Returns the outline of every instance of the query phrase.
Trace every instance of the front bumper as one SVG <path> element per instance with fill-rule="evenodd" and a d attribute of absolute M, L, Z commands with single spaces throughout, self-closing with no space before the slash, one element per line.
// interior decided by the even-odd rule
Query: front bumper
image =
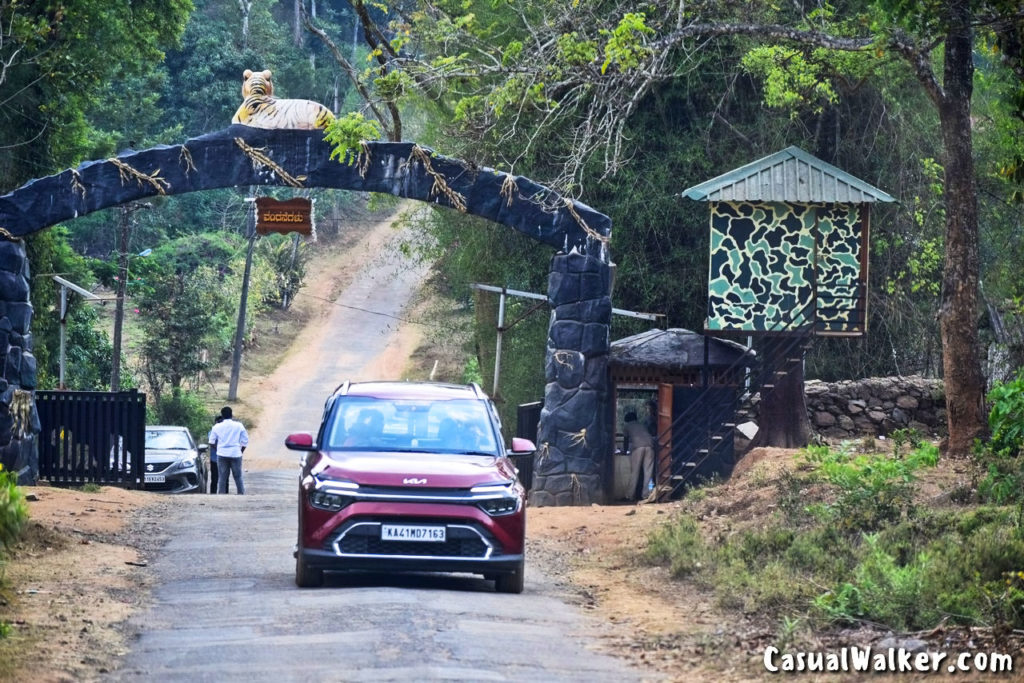
<path fill-rule="evenodd" d="M 433 572 L 491 574 L 510 573 L 519 569 L 523 562 L 523 555 L 505 555 L 484 559 L 456 559 L 440 557 L 361 556 L 340 556 L 331 550 L 324 550 L 300 548 L 297 552 L 308 567 L 316 569 L 341 571 L 347 570 L 387 572 Z"/>
<path fill-rule="evenodd" d="M 358 503 L 326 520 L 296 551 L 310 568 L 341 570 L 463 572 L 487 574 L 507 573 L 520 569 L 523 563 L 522 512 L 501 521 L 512 526 L 518 533 L 498 524 L 476 508 L 406 504 Z M 441 542 L 383 540 L 381 527 L 386 524 L 445 528 L 445 540 Z M 306 507 L 302 516 L 307 523 L 313 522 L 318 511 Z"/>
<path fill-rule="evenodd" d="M 144 490 L 151 491 L 177 493 L 182 493 L 200 490 L 201 479 L 197 465 L 190 468 L 178 468 L 173 464 L 162 470 L 155 468 L 153 472 L 149 472 L 148 465 L 144 470 L 144 474 L 155 474 L 164 476 L 164 482 L 144 482 Z"/>

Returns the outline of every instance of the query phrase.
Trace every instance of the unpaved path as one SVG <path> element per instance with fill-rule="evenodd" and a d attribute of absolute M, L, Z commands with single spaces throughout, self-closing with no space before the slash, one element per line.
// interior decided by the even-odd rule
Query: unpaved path
<path fill-rule="evenodd" d="M 300 431 L 316 432 L 324 400 L 343 380 L 398 379 L 421 334 L 420 326 L 414 323 L 402 324 L 403 313 L 416 295 L 428 270 L 402 257 L 397 247 L 398 237 L 390 219 L 384 219 L 370 229 L 354 248 L 335 261 L 336 273 L 318 273 L 312 289 L 299 294 L 320 301 L 320 310 L 286 352 L 283 361 L 269 377 L 255 379 L 243 386 L 241 398 L 251 407 L 255 425 L 250 431 L 251 446 L 243 459 L 249 470 L 293 465 L 298 458 L 284 449 L 283 442 L 288 433 Z"/>
<path fill-rule="evenodd" d="M 594 652 L 606 628 L 569 603 L 569 595 L 536 564 L 528 562 L 524 595 L 495 594 L 492 583 L 470 576 L 354 577 L 330 574 L 323 590 L 299 590 L 294 586 L 292 551 L 295 535 L 296 457 L 281 446 L 285 433 L 316 430 L 324 398 L 342 379 L 397 378 L 414 341 L 396 321 L 425 275 L 422 271 L 375 255 L 388 253 L 383 225 L 367 236 L 365 258 L 350 258 L 342 267 L 358 269 L 333 306 L 298 339 L 279 370 L 260 384 L 243 386 L 248 405 L 261 404 L 245 458 L 248 463 L 246 496 L 186 496 L 142 511 L 142 528 L 155 537 L 167 538 L 149 569 L 154 585 L 150 607 L 130 622 L 137 636 L 114 680 L 207 681 L 331 681 L 482 680 L 617 681 L 650 680 L 652 675 L 629 668 L 623 661 Z"/>

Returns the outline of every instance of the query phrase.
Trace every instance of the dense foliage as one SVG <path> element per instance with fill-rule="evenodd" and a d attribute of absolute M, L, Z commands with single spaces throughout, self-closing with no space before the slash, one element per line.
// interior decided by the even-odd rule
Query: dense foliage
<path fill-rule="evenodd" d="M 1024 505 L 1024 372 L 1011 381 L 997 384 L 988 395 L 991 406 L 989 420 L 992 436 L 990 441 L 977 443 L 976 455 L 982 474 L 978 483 L 981 499 L 999 504 L 1013 504 Z"/>

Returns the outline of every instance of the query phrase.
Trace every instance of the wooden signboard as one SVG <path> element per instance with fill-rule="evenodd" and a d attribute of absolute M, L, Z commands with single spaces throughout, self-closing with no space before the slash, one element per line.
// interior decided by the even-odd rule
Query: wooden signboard
<path fill-rule="evenodd" d="M 256 202 L 256 229 L 259 234 L 264 235 L 273 232 L 285 234 L 295 232 L 309 236 L 312 231 L 312 201 L 307 198 L 295 198 L 287 200 L 278 200 L 268 197 L 257 197 Z"/>

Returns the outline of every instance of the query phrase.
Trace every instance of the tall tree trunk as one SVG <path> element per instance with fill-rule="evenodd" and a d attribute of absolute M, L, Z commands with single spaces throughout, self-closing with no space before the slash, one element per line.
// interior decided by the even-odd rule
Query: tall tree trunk
<path fill-rule="evenodd" d="M 972 135 L 970 114 L 973 80 L 971 13 L 969 0 L 952 0 L 948 3 L 950 27 L 945 41 L 944 94 L 939 103 L 939 115 L 945 153 L 946 242 L 942 294 L 938 316 L 943 344 L 943 364 L 947 411 L 948 439 L 947 453 L 954 456 L 969 456 L 975 439 L 984 436 L 987 424 L 984 408 L 984 384 L 977 331 L 979 274 L 977 195 L 972 150 Z"/>
<path fill-rule="evenodd" d="M 249 26 L 251 9 L 252 7 L 252 0 L 238 0 L 239 7 L 242 14 L 242 45 L 243 49 L 247 48 L 250 29 Z"/>

